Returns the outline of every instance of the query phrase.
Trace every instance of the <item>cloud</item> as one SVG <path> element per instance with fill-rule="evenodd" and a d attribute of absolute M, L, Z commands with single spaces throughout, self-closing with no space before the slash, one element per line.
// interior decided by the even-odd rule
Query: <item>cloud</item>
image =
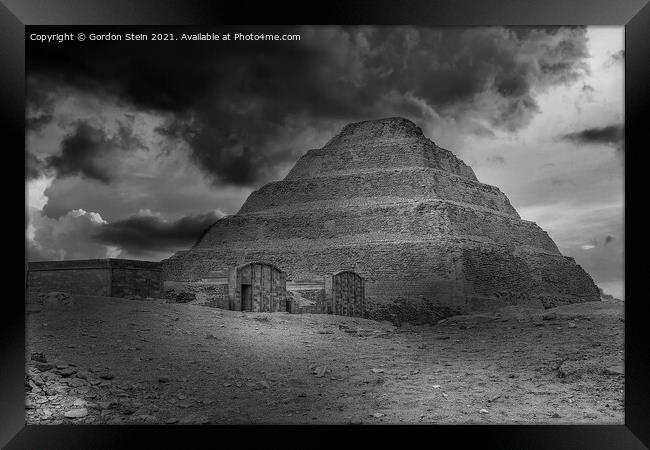
<path fill-rule="evenodd" d="M 45 166 L 44 162 L 37 158 L 32 152 L 26 151 L 25 154 L 25 172 L 26 180 L 32 180 L 41 177 L 44 173 Z"/>
<path fill-rule="evenodd" d="M 604 145 L 616 148 L 622 150 L 622 142 L 624 138 L 624 124 L 614 124 L 609 126 L 589 128 L 576 132 L 565 134 L 561 136 L 561 139 L 573 142 L 579 145 L 587 145 L 591 144 L 600 145 Z"/>
<path fill-rule="evenodd" d="M 612 54 L 611 55 L 609 61 L 608 59 L 608 63 L 623 63 L 624 61 L 625 55 L 625 51 L 626 50 L 622 49 Z"/>
<path fill-rule="evenodd" d="M 100 258 L 112 257 L 120 254 L 116 249 L 93 241 L 90 237 L 96 232 L 97 228 L 106 223 L 100 214 L 79 209 L 72 210 L 58 219 L 52 219 L 42 216 L 32 208 L 29 215 L 29 222 L 27 242 L 28 259 L 32 261 L 37 260 L 54 260 Z"/>
<path fill-rule="evenodd" d="M 186 216 L 174 221 L 165 220 L 159 215 L 154 214 L 149 211 L 142 211 L 138 214 L 119 221 L 103 224 L 91 238 L 96 242 L 110 246 L 114 246 L 129 254 L 139 256 L 190 247 L 212 224 L 225 215 L 218 210 L 202 214 Z"/>
<path fill-rule="evenodd" d="M 147 148 L 133 133 L 132 129 L 124 123 L 120 123 L 118 131 L 114 136 L 108 136 L 104 130 L 94 127 L 86 121 L 81 120 L 76 123 L 75 130 L 63 138 L 60 146 L 61 150 L 59 154 L 46 157 L 46 166 L 55 171 L 58 177 L 64 177 L 74 175 L 79 175 L 86 178 L 100 181 L 106 184 L 110 184 L 112 177 L 111 166 L 108 160 L 115 152 Z"/>
<path fill-rule="evenodd" d="M 505 158 L 502 156 L 498 155 L 494 155 L 487 158 L 487 160 L 488 162 L 496 164 L 504 164 L 505 162 Z"/>
<path fill-rule="evenodd" d="M 26 129 L 31 131 L 38 132 L 46 125 L 53 121 L 53 115 L 49 113 L 45 113 L 41 114 L 31 117 L 27 117 L 26 122 Z"/>
<path fill-rule="evenodd" d="M 163 137 L 187 141 L 192 151 L 192 160 L 210 176 L 214 184 L 255 186 L 278 176 L 278 171 L 305 149 L 298 140 L 290 146 L 282 145 L 298 133 L 289 124 L 299 120 L 323 141 L 327 124 L 399 115 L 409 118 L 421 126 L 454 124 L 469 133 L 483 135 L 496 129 L 512 132 L 525 127 L 540 110 L 535 96 L 549 87 L 575 81 L 588 71 L 585 28 L 491 28 L 445 29 L 401 27 L 304 27 L 280 29 L 274 27 L 273 32 L 301 33 L 301 42 L 248 42 L 244 43 L 184 42 L 94 42 L 92 46 L 72 42 L 60 47 L 28 46 L 28 100 L 37 109 L 54 95 L 65 96 L 72 90 L 94 97 L 111 97 L 137 110 L 156 112 L 167 119 L 158 129 Z M 66 144 L 73 148 L 56 165 L 64 173 L 80 173 L 107 183 L 111 176 L 92 156 L 88 158 L 73 150 L 78 145 L 90 144 L 94 156 L 102 153 L 104 138 L 85 129 L 86 134 Z"/>

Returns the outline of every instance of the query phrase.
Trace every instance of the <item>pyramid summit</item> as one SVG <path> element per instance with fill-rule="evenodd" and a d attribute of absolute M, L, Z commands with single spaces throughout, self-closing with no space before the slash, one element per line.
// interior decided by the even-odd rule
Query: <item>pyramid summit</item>
<path fill-rule="evenodd" d="M 289 281 L 309 280 L 346 270 L 355 272 L 365 279 L 365 316 L 373 319 L 430 322 L 454 313 L 494 309 L 509 305 L 524 305 L 542 308 L 567 303 L 599 300 L 598 290 L 590 277 L 573 259 L 562 255 L 550 237 L 533 222 L 522 220 L 507 198 L 498 188 L 479 182 L 472 169 L 454 155 L 426 138 L 420 128 L 407 119 L 396 117 L 348 124 L 322 148 L 307 151 L 283 180 L 267 184 L 250 195 L 237 214 L 222 218 L 209 228 L 190 250 L 178 252 L 163 263 L 165 278 L 174 281 L 200 280 L 210 272 L 255 261 L 264 261 L 283 269 Z"/>

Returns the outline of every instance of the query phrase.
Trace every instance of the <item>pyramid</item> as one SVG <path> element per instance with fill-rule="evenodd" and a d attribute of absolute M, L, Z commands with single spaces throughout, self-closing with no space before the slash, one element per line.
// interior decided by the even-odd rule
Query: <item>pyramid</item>
<path fill-rule="evenodd" d="M 288 280 L 307 280 L 344 270 L 354 271 L 365 279 L 366 317 L 381 320 L 431 322 L 451 314 L 474 311 L 488 311 L 511 305 L 546 308 L 561 304 L 599 300 L 598 289 L 588 274 L 571 258 L 562 255 L 551 238 L 533 222 L 522 220 L 505 195 L 496 187 L 479 182 L 472 169 L 448 151 L 429 140 L 413 122 L 403 118 L 389 118 L 349 124 L 323 147 L 306 152 L 283 180 L 267 184 L 250 195 L 237 214 L 220 219 L 206 231 L 190 250 L 178 252 L 163 263 L 164 277 L 169 280 L 197 280 L 216 270 L 253 261 L 266 261 L 286 271 Z"/>

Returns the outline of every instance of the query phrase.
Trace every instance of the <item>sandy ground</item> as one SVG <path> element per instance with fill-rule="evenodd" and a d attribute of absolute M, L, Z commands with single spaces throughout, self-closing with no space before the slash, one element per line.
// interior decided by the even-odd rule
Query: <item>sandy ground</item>
<path fill-rule="evenodd" d="M 623 303 L 603 302 L 564 306 L 541 312 L 514 308 L 490 315 L 455 316 L 436 325 L 395 327 L 389 323 L 328 315 L 232 312 L 196 305 L 91 297 L 73 297 L 74 305 L 50 304 L 29 309 L 27 320 L 26 416 L 28 424 L 90 423 L 95 424 L 298 423 L 303 424 L 474 423 L 623 424 L 623 346 L 624 342 Z"/>

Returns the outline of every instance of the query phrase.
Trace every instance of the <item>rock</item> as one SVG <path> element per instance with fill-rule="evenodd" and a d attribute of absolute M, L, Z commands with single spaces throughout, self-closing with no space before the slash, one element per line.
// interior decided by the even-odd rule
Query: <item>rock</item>
<path fill-rule="evenodd" d="M 490 412 L 486 409 L 480 409 L 479 412 L 481 414 L 487 414 Z"/>
<path fill-rule="evenodd" d="M 158 420 L 155 416 L 148 414 L 141 414 L 134 416 L 132 420 L 134 421 L 141 422 L 150 423 L 154 423 Z"/>
<path fill-rule="evenodd" d="M 114 378 L 114 376 L 111 372 L 109 368 L 104 368 L 100 370 L 95 372 L 95 375 L 104 380 L 110 380 Z"/>
<path fill-rule="evenodd" d="M 545 320 L 554 320 L 557 318 L 557 314 L 554 312 L 548 312 L 544 314 L 543 313 L 542 319 Z"/>
<path fill-rule="evenodd" d="M 449 340 L 450 338 L 451 337 L 447 335 L 444 335 L 440 336 L 436 336 L 435 339 L 440 340 Z"/>
<path fill-rule="evenodd" d="M 80 408 L 76 409 L 73 409 L 65 412 L 64 415 L 67 418 L 80 418 L 84 417 L 88 414 L 88 410 L 85 408 Z"/>
<path fill-rule="evenodd" d="M 614 365 L 616 366 L 611 366 L 604 369 L 603 372 L 606 375 L 613 375 L 615 376 L 620 375 L 624 375 L 625 373 L 624 366 L 622 365 Z"/>
<path fill-rule="evenodd" d="M 438 389 L 442 386 L 438 385 L 432 385 L 432 388 L 434 389 Z"/>
<path fill-rule="evenodd" d="M 370 372 L 375 373 L 384 373 L 384 370 L 379 368 L 374 368 L 370 370 L 372 371 Z"/>
<path fill-rule="evenodd" d="M 558 413 L 554 413 L 550 416 L 553 418 L 561 418 L 561 417 Z"/>
<path fill-rule="evenodd" d="M 117 402 L 113 401 L 106 401 L 104 402 L 98 402 L 97 404 L 100 409 L 105 410 L 114 408 L 117 406 Z"/>
<path fill-rule="evenodd" d="M 380 412 L 371 414 L 371 417 L 378 418 L 385 417 L 386 415 L 382 413 L 378 413 Z"/>
<path fill-rule="evenodd" d="M 81 399 L 77 399 L 73 402 L 73 406 L 82 407 L 82 406 L 86 406 L 87 402 L 85 400 Z"/>
<path fill-rule="evenodd" d="M 323 365 L 324 366 L 319 366 L 314 368 L 312 372 L 312 373 L 315 377 L 319 378 L 323 377 L 327 370 L 327 366 Z"/>
<path fill-rule="evenodd" d="M 52 370 L 54 367 L 54 365 L 49 363 L 38 363 L 34 365 L 35 368 L 41 372 L 44 372 Z"/>
<path fill-rule="evenodd" d="M 79 387 L 85 386 L 87 384 L 84 380 L 77 378 L 71 378 L 67 380 L 67 383 L 69 386 L 74 388 Z"/>
<path fill-rule="evenodd" d="M 568 328 L 576 328 L 576 324 L 573 322 L 568 322 Z"/>
<path fill-rule="evenodd" d="M 165 421 L 166 424 L 175 424 L 179 422 L 179 419 L 175 418 L 170 418 Z"/>
<path fill-rule="evenodd" d="M 488 403 L 491 403 L 495 401 L 501 397 L 501 394 L 496 394 L 498 395 L 495 395 L 488 399 Z"/>
<path fill-rule="evenodd" d="M 46 357 L 44 353 L 40 352 L 32 352 L 30 356 L 31 360 L 41 363 L 47 363 Z"/>
<path fill-rule="evenodd" d="M 159 382 L 162 383 L 166 383 L 170 381 L 169 377 L 165 376 L 159 376 L 158 379 Z"/>
<path fill-rule="evenodd" d="M 66 378 L 77 373 L 76 369 L 69 367 L 64 368 L 55 370 L 55 374 L 56 373 L 62 377 Z"/>

